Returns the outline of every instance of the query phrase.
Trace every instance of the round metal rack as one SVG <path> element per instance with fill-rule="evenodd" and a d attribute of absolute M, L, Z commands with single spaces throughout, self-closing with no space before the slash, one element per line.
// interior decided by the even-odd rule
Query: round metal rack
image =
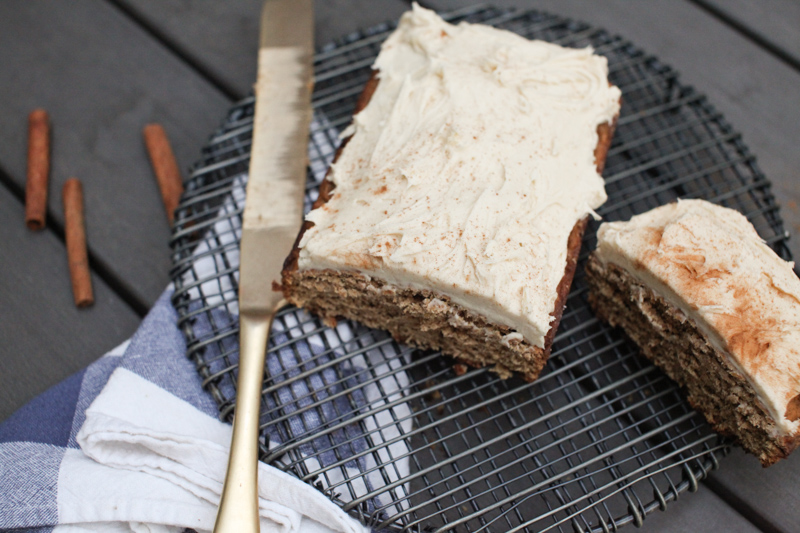
<path fill-rule="evenodd" d="M 412 531 L 613 531 L 627 523 L 641 524 L 647 514 L 694 490 L 728 447 L 686 403 L 678 388 L 641 356 L 621 334 L 596 320 L 587 305 L 583 267 L 588 251 L 594 248 L 596 223 L 587 228 L 578 269 L 550 360 L 540 378 L 531 385 L 515 378 L 503 380 L 483 368 L 455 374 L 451 358 L 397 344 L 385 333 L 342 320 L 332 328 L 300 309 L 284 310 L 276 321 L 268 351 L 262 403 L 262 460 L 315 486 L 352 515 L 377 529 Z M 609 201 L 598 211 L 605 220 L 620 220 L 679 198 L 701 198 L 742 211 L 779 255 L 789 260 L 785 233 L 769 184 L 739 136 L 702 95 L 678 80 L 677 72 L 624 39 L 588 25 L 549 14 L 482 7 L 446 14 L 451 21 L 480 22 L 571 47 L 591 46 L 609 59 L 610 79 L 623 91 L 623 108 L 604 174 Z M 230 420 L 235 403 L 238 350 L 237 290 L 239 241 L 255 101 L 251 97 L 236 104 L 209 141 L 193 171 L 177 214 L 172 242 L 174 299 L 191 358 L 219 406 L 222 419 Z M 392 25 L 388 24 L 346 37 L 318 51 L 315 61 L 316 80 L 306 207 L 310 206 L 377 54 Z"/>

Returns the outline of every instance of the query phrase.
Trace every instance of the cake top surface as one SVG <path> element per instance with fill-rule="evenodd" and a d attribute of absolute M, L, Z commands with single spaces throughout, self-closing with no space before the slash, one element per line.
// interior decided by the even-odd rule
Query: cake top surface
<path fill-rule="evenodd" d="M 655 289 L 692 319 L 704 331 L 714 347 L 730 355 L 734 368 L 746 375 L 782 429 L 792 432 L 798 429 L 800 414 L 800 281 L 793 271 L 793 263 L 784 261 L 764 243 L 748 220 L 736 211 L 701 200 L 685 200 L 663 206 L 633 217 L 629 222 L 604 223 L 598 231 L 598 256 L 601 261 L 618 264 Z"/>
<path fill-rule="evenodd" d="M 299 269 L 326 268 L 354 270 L 403 287 L 430 289 L 515 331 L 540 348 L 551 324 L 558 284 L 565 272 L 568 237 L 574 225 L 606 200 L 604 185 L 594 161 L 598 125 L 612 121 L 619 111 L 620 91 L 607 82 L 607 60 L 588 49 L 568 49 L 482 25 L 448 24 L 431 11 L 415 6 L 401 18 L 398 28 L 387 40 L 374 64 L 380 80 L 366 108 L 357 114 L 343 136 L 351 136 L 327 178 L 336 185 L 332 199 L 306 217 L 316 225 L 306 231 L 300 244 Z"/>

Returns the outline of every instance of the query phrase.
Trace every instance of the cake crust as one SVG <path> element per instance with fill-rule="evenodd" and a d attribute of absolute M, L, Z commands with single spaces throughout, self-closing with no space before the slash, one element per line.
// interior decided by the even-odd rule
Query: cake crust
<path fill-rule="evenodd" d="M 545 337 L 544 347 L 533 346 L 507 326 L 494 324 L 454 303 L 446 296 L 426 290 L 398 289 L 384 290 L 388 285 L 385 281 L 353 272 L 311 269 L 302 271 L 298 269 L 299 245 L 306 231 L 315 225 L 310 221 L 304 221 L 293 248 L 284 265 L 281 290 L 289 301 L 314 313 L 330 323 L 341 317 L 351 318 L 369 326 L 387 330 L 397 341 L 423 348 L 437 349 L 473 367 L 491 366 L 504 379 L 516 372 L 529 382 L 537 378 L 549 357 L 556 332 L 561 319 L 576 267 L 582 239 L 588 220 L 586 216 L 576 223 L 569 234 L 565 269 L 559 283 L 550 327 Z M 598 143 L 593 153 L 598 173 L 602 173 L 616 123 L 616 116 L 612 123 L 604 123 L 597 126 Z M 354 116 L 367 106 L 379 83 L 378 71 L 373 70 L 356 104 Z M 335 185 L 328 178 L 331 172 L 330 167 L 319 188 L 319 194 L 311 209 L 318 209 L 332 198 Z M 336 162 L 350 139 L 346 137 L 335 153 L 332 164 Z"/>

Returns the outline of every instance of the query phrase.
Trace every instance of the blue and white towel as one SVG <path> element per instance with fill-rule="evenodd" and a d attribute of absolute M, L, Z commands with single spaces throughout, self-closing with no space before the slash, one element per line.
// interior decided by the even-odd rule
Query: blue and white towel
<path fill-rule="evenodd" d="M 167 532 L 192 528 L 200 531 L 212 529 L 225 470 L 231 426 L 218 421 L 216 404 L 203 389 L 191 362 L 185 357 L 185 344 L 176 324 L 176 314 L 169 301 L 169 291 L 159 299 L 132 339 L 26 405 L 0 426 L 0 529 L 21 528 L 57 532 L 102 531 Z M 360 532 L 366 529 L 317 491 L 280 470 L 261 464 L 259 477 L 262 531 L 331 531 Z"/>

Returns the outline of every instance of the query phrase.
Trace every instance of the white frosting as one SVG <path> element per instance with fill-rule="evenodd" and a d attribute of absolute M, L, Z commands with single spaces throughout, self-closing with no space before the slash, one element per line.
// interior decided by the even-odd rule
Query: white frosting
<path fill-rule="evenodd" d="M 306 232 L 300 244 L 299 269 L 344 269 L 379 278 L 396 286 L 432 290 L 493 321 L 513 328 L 532 344 L 542 347 L 552 319 L 558 284 L 565 272 L 568 237 L 574 225 L 606 200 L 603 182 L 595 167 L 594 150 L 598 142 L 597 125 L 612 121 L 619 111 L 620 91 L 608 85 L 606 58 L 594 55 L 591 49 L 567 49 L 482 25 L 449 25 L 431 11 L 414 6 L 383 46 L 374 66 L 379 73 L 379 84 L 369 103 L 343 135 L 351 137 L 328 177 L 336 187 L 329 202 L 306 217 L 316 225 Z"/>
<path fill-rule="evenodd" d="M 738 212 L 700 200 L 686 200 L 653 209 L 626 222 L 604 223 L 599 228 L 597 256 L 602 262 L 617 264 L 677 307 L 699 327 L 717 350 L 728 356 L 730 364 L 750 381 L 765 406 L 784 432 L 793 434 L 800 424 L 785 417 L 789 402 L 800 393 L 800 281 L 793 271 L 793 263 L 783 261 L 760 238 L 751 224 Z"/>

